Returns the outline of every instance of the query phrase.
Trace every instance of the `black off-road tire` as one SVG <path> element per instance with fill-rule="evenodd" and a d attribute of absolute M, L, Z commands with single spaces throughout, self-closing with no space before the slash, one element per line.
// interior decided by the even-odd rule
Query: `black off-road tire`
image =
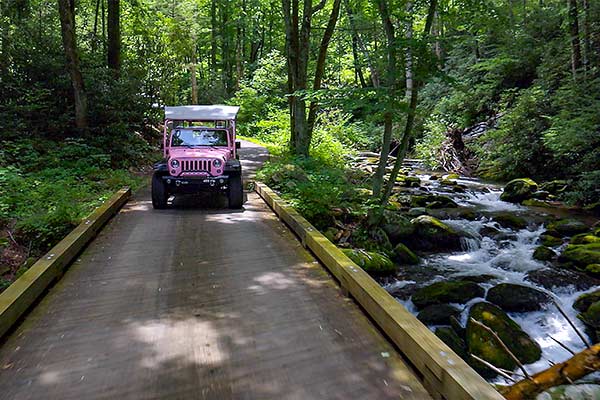
<path fill-rule="evenodd" d="M 152 178 L 152 204 L 154 209 L 163 209 L 167 208 L 168 192 L 165 184 L 161 177 L 161 175 L 155 172 Z"/>
<path fill-rule="evenodd" d="M 242 208 L 243 202 L 243 186 L 242 182 L 241 172 L 230 176 L 229 183 L 228 196 L 229 204 L 229 208 L 234 209 L 238 209 Z"/>

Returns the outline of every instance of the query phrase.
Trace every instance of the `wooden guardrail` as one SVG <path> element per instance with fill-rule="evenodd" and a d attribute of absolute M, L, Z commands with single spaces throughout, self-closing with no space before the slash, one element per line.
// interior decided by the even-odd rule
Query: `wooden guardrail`
<path fill-rule="evenodd" d="M 39 297 L 53 281 L 61 276 L 64 270 L 91 239 L 95 237 L 104 224 L 123 206 L 130 196 L 132 191 L 128 188 L 123 188 L 89 215 L 86 219 L 33 265 L 4 291 L 0 295 L 0 338 L 8 331 Z"/>
<path fill-rule="evenodd" d="M 425 326 L 420 322 L 363 270 L 350 260 L 346 255 L 315 228 L 294 209 L 288 205 L 267 186 L 257 182 L 256 191 L 274 211 L 296 234 L 304 246 L 310 249 L 340 283 L 340 284 L 362 307 L 395 344 L 422 376 L 423 384 L 434 399 L 461 400 L 499 400 L 503 398 L 499 393 Z"/>

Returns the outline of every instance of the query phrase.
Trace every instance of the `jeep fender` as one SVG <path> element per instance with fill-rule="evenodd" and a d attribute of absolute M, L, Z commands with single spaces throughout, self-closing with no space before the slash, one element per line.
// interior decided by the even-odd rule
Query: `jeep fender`
<path fill-rule="evenodd" d="M 168 173 L 168 167 L 167 162 L 165 159 L 154 164 L 153 167 L 154 171 L 159 172 L 163 172 Z"/>
<path fill-rule="evenodd" d="M 224 172 L 227 173 L 232 173 L 241 172 L 241 164 L 239 160 L 235 159 L 230 159 L 225 163 Z"/>

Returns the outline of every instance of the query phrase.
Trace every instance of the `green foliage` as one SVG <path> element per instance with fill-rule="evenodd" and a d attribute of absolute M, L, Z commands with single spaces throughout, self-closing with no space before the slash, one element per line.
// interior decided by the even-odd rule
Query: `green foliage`
<path fill-rule="evenodd" d="M 426 123 L 424 135 L 418 140 L 415 146 L 415 154 L 418 158 L 423 159 L 428 166 L 434 169 L 438 169 L 440 166 L 440 150 L 444 141 L 446 138 L 445 133 L 447 129 L 445 125 L 434 118 L 430 118 Z"/>

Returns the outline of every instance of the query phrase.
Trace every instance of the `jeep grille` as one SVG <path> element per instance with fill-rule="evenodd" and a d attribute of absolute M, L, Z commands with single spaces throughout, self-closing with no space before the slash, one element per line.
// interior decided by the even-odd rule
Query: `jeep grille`
<path fill-rule="evenodd" d="M 200 159 L 196 160 L 182 160 L 182 172 L 201 172 L 205 171 L 206 172 L 211 173 L 212 161 L 213 160 Z"/>

